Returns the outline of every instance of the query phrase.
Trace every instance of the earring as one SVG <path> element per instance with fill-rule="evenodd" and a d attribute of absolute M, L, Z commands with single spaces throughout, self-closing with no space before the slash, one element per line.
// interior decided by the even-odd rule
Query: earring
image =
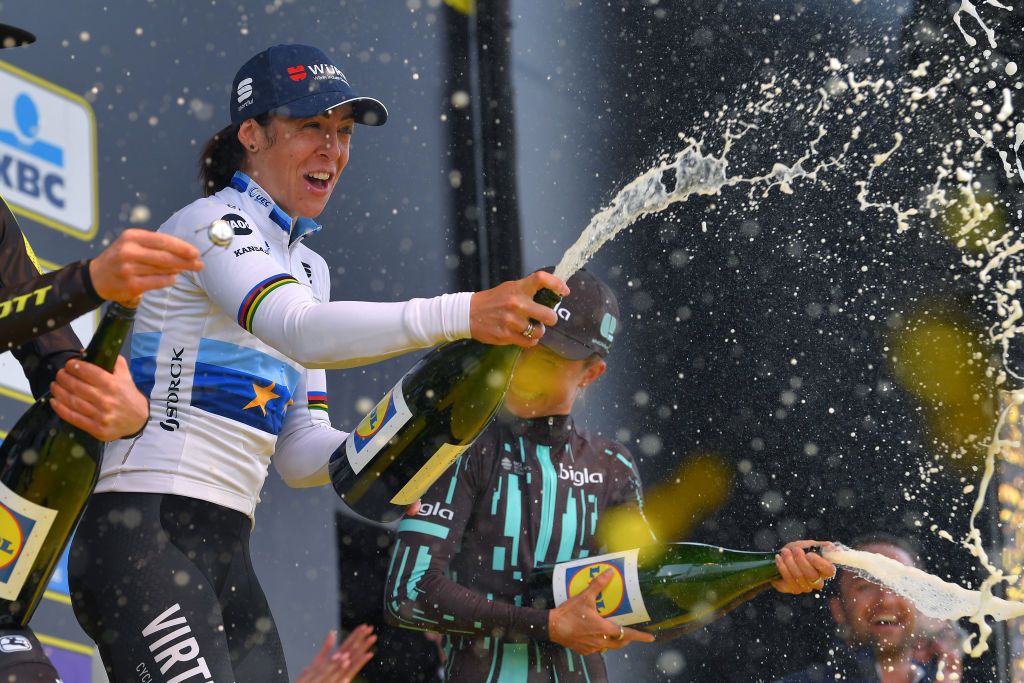
<path fill-rule="evenodd" d="M 249 148 L 251 151 L 256 151 L 257 147 L 255 144 L 251 144 L 250 143 Z"/>

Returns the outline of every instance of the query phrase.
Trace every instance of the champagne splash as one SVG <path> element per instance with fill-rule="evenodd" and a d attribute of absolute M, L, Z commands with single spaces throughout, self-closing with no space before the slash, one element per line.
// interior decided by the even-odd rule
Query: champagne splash
<path fill-rule="evenodd" d="M 1006 600 L 993 596 L 989 586 L 984 586 L 979 590 L 970 590 L 943 580 L 920 569 L 906 565 L 885 556 L 874 553 L 852 550 L 838 544 L 822 549 L 822 556 L 833 563 L 847 568 L 866 579 L 883 586 L 911 601 L 924 615 L 943 620 L 953 620 L 967 618 L 979 628 L 979 637 L 967 650 L 971 656 L 978 657 L 987 650 L 987 640 L 992 631 L 984 617 L 990 617 L 998 622 L 1024 616 L 1024 603 Z"/>
<path fill-rule="evenodd" d="M 671 161 L 660 164 L 644 173 L 625 186 L 607 206 L 596 214 L 578 239 L 564 254 L 555 271 L 555 275 L 566 280 L 586 264 L 599 249 L 622 230 L 644 216 L 662 211 L 677 202 L 684 201 L 694 194 L 713 195 L 734 181 L 726 176 L 727 162 L 724 152 L 721 158 L 703 154 L 698 143 L 692 142 L 682 151 L 677 153 Z M 670 174 L 671 182 L 666 181 Z"/>

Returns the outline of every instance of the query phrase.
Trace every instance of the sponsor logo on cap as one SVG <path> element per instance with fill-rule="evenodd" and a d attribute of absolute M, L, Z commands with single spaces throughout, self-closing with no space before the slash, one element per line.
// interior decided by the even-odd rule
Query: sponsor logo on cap
<path fill-rule="evenodd" d="M 239 82 L 236 93 L 237 93 L 237 100 L 240 105 L 244 106 L 250 103 L 242 103 L 251 96 L 253 91 L 252 83 L 253 79 L 250 77 Z"/>
<path fill-rule="evenodd" d="M 296 65 L 298 66 L 288 67 L 287 70 L 288 74 L 291 80 L 296 81 L 300 81 L 304 80 L 307 76 L 305 66 L 301 65 Z"/>
<path fill-rule="evenodd" d="M 564 307 L 561 302 L 555 306 L 554 310 L 560 319 L 568 321 L 571 317 L 571 311 Z"/>
<path fill-rule="evenodd" d="M 614 333 L 617 328 L 617 321 L 614 316 L 606 312 L 601 322 L 600 331 L 601 335 L 611 343 L 614 339 Z"/>
<path fill-rule="evenodd" d="M 321 63 L 323 64 L 309 65 L 308 68 L 309 72 L 313 74 L 315 80 L 338 79 L 348 83 L 347 79 L 341 70 L 333 64 Z"/>

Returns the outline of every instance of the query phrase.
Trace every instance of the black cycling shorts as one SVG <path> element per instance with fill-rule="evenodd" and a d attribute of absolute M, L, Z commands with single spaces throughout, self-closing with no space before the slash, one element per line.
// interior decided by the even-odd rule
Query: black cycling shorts
<path fill-rule="evenodd" d="M 201 500 L 172 495 L 135 493 L 102 493 L 93 495 L 73 540 L 69 562 L 69 578 L 74 610 L 81 626 L 97 644 L 111 681 L 141 683 L 288 683 L 282 644 L 268 605 L 252 567 L 249 549 L 250 519 L 242 513 Z"/>
<path fill-rule="evenodd" d="M 0 629 L 0 683 L 60 683 L 59 674 L 49 660 L 31 629 L 26 627 L 15 629 Z"/>

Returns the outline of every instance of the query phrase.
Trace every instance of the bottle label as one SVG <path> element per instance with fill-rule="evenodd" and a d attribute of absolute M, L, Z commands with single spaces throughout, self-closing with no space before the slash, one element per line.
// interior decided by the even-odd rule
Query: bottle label
<path fill-rule="evenodd" d="M 555 565 L 553 579 L 553 595 L 556 606 L 585 590 L 594 578 L 608 570 L 614 571 L 612 579 L 598 596 L 596 607 L 600 615 L 617 624 L 624 626 L 650 621 L 640 588 L 638 572 L 638 560 L 639 548 L 561 563 Z"/>
<path fill-rule="evenodd" d="M 419 499 L 429 488 L 459 456 L 468 446 L 458 446 L 450 444 L 444 444 L 434 454 L 390 501 L 394 505 L 409 505 Z"/>
<path fill-rule="evenodd" d="M 36 504 L 18 495 L 0 482 L 0 599 L 15 600 L 21 591 L 43 543 L 57 515 L 57 511 Z"/>
<path fill-rule="evenodd" d="M 346 441 L 346 455 L 354 473 L 358 474 L 382 449 L 408 421 L 412 417 L 412 413 L 406 404 L 402 387 L 403 377 L 384 397 L 370 413 L 366 415 Z"/>

